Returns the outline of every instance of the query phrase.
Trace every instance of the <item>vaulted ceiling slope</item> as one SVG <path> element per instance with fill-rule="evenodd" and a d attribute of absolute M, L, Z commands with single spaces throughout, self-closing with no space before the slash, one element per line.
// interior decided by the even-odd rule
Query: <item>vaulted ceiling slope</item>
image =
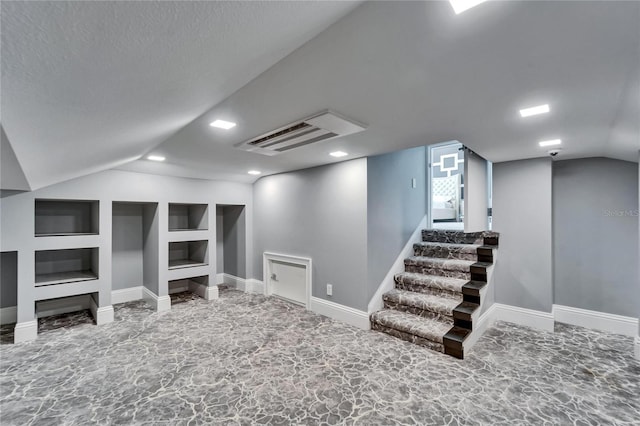
<path fill-rule="evenodd" d="M 637 161 L 640 145 L 638 132 L 640 56 L 640 2 L 587 2 L 489 1 L 456 16 L 448 2 L 367 2 L 348 13 L 356 4 L 255 2 L 211 3 L 136 2 L 15 4 L 3 2 L 2 122 L 32 188 L 109 167 L 158 174 L 252 182 L 246 170 L 259 169 L 265 175 L 338 161 L 326 155 L 337 148 L 350 153 L 346 159 L 456 139 L 494 162 L 545 156 L 547 151 L 536 144 L 539 140 L 562 138 L 562 158 L 601 156 Z M 328 108 L 368 125 L 365 132 L 306 146 L 274 157 L 240 151 L 232 145 Z M 523 120 L 518 109 L 549 102 L 552 113 Z M 207 124 L 217 118 L 234 121 L 239 125 L 228 131 L 212 128 Z M 167 157 L 161 164 L 138 158 L 146 152 Z"/>
<path fill-rule="evenodd" d="M 2 59 L 2 124 L 31 186 L 36 188 L 108 168 L 136 159 L 205 112 L 356 7 L 358 2 L 209 2 L 205 1 L 123 2 L 1 1 Z"/>

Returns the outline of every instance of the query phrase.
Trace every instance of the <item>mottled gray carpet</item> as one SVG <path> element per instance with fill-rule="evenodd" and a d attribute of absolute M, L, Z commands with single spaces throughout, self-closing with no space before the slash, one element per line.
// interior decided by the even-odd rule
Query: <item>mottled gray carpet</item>
<path fill-rule="evenodd" d="M 382 333 L 361 330 L 316 315 L 283 301 L 232 291 L 222 291 L 220 300 L 208 302 L 201 299 L 179 298 L 170 312 L 157 314 L 141 301 L 116 306 L 116 322 L 98 327 L 87 323 L 42 332 L 34 343 L 0 346 L 1 425 L 75 425 L 316 424 L 385 424 L 579 425 L 640 424 L 640 364 L 632 358 L 632 338 L 561 325 L 552 334 L 504 323 L 492 327 L 463 362 L 399 340 Z"/>

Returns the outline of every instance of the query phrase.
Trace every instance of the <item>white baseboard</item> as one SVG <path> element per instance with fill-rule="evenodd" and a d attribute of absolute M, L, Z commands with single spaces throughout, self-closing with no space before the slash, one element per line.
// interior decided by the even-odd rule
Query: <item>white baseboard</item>
<path fill-rule="evenodd" d="M 8 324 L 15 323 L 17 319 L 17 306 L 9 306 L 11 307 L 0 308 L 0 324 Z"/>
<path fill-rule="evenodd" d="M 151 291 L 145 287 L 143 287 L 143 299 L 147 301 L 157 312 L 167 311 L 171 309 L 171 300 L 168 295 L 162 296 L 158 296 Z"/>
<path fill-rule="evenodd" d="M 112 322 L 114 321 L 114 310 L 112 305 L 100 307 L 96 304 L 94 299 L 90 296 L 90 309 L 95 320 L 97 325 L 100 325 Z"/>
<path fill-rule="evenodd" d="M 134 287 L 112 291 L 111 296 L 112 304 L 117 304 L 129 302 L 143 299 L 143 286 Z"/>
<path fill-rule="evenodd" d="M 247 279 L 234 276 L 230 274 L 224 273 L 224 277 L 223 282 L 230 285 L 235 287 L 236 289 L 247 293 L 260 294 L 264 294 L 265 291 L 264 284 L 262 281 L 255 279 Z"/>
<path fill-rule="evenodd" d="M 464 340 L 463 345 L 465 353 L 472 349 L 488 328 L 492 326 L 495 322 L 495 304 L 489 307 L 480 317 L 478 320 L 473 322 L 473 330 L 469 337 Z"/>
<path fill-rule="evenodd" d="M 634 340 L 635 340 L 634 344 L 635 350 L 635 358 L 640 361 L 640 336 L 636 336 Z"/>
<path fill-rule="evenodd" d="M 493 308 L 494 312 L 493 317 L 497 320 L 509 322 L 542 330 L 553 332 L 554 330 L 554 321 L 553 314 L 545 312 L 496 303 L 494 303 L 491 308 Z"/>
<path fill-rule="evenodd" d="M 246 292 L 256 294 L 265 294 L 265 287 L 263 282 L 259 280 L 255 279 L 248 279 L 245 284 L 246 288 Z"/>
<path fill-rule="evenodd" d="M 628 336 L 637 336 L 638 328 L 638 318 L 628 317 L 566 306 L 560 305 L 553 305 L 552 313 L 557 322 L 618 334 L 622 334 Z"/>
<path fill-rule="evenodd" d="M 370 330 L 370 325 L 369 316 L 367 312 L 362 311 L 319 298 L 315 297 L 311 297 L 310 310 L 316 313 L 333 319 L 338 320 L 365 330 Z"/>
<path fill-rule="evenodd" d="M 38 325 L 37 320 L 33 320 L 27 322 L 17 323 L 14 329 L 14 343 L 19 343 L 23 342 L 32 341 L 37 338 L 37 333 Z"/>
<path fill-rule="evenodd" d="M 216 274 L 216 284 L 223 284 L 224 282 L 224 273 L 220 273 Z"/>
<path fill-rule="evenodd" d="M 427 218 L 425 215 L 410 237 L 386 275 L 368 304 L 368 312 L 371 313 L 383 309 L 383 294 L 393 289 L 395 286 L 394 275 L 404 271 L 404 259 L 413 255 L 413 245 L 422 240 L 422 230 L 427 228 Z"/>

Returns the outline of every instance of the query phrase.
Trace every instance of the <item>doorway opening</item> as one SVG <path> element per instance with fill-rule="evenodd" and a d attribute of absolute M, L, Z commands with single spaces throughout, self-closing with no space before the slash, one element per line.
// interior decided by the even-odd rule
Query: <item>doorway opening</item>
<path fill-rule="evenodd" d="M 463 145 L 455 140 L 445 143 L 429 146 L 428 153 L 428 162 L 430 171 L 429 200 L 429 210 L 432 229 L 464 230 L 464 154 Z"/>
<path fill-rule="evenodd" d="M 216 280 L 217 284 L 222 284 L 245 291 L 246 289 L 246 210 L 244 205 L 222 205 L 220 204 L 216 206 L 216 265 L 217 275 Z"/>

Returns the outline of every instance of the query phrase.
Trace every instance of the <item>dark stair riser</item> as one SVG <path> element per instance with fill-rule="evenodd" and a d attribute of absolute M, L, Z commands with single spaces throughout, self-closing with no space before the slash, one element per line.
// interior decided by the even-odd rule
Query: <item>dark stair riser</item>
<path fill-rule="evenodd" d="M 383 303 L 385 308 L 405 312 L 422 317 L 436 320 L 453 325 L 454 321 L 453 316 L 446 315 L 418 307 L 400 303 L 396 301 L 388 300 L 385 299 Z"/>
<path fill-rule="evenodd" d="M 444 353 L 460 359 L 464 359 L 464 348 L 463 343 L 466 338 L 472 331 L 455 326 L 443 337 Z"/>
<path fill-rule="evenodd" d="M 414 256 L 418 256 L 438 258 L 449 259 L 458 259 L 463 260 L 478 261 L 479 259 L 477 251 L 470 252 L 457 248 L 452 248 L 444 246 L 434 245 L 428 245 L 414 244 Z"/>
<path fill-rule="evenodd" d="M 380 331 L 402 340 L 422 346 L 441 353 L 445 351 L 445 349 L 443 345 L 439 343 L 411 334 L 388 327 L 384 326 L 373 321 L 371 321 L 371 329 L 373 330 Z"/>
<path fill-rule="evenodd" d="M 408 264 L 405 263 L 405 271 L 408 272 L 419 273 L 427 275 L 432 275 L 446 277 L 456 278 L 470 280 L 471 276 L 470 272 L 443 269 L 437 266 L 418 265 Z"/>

